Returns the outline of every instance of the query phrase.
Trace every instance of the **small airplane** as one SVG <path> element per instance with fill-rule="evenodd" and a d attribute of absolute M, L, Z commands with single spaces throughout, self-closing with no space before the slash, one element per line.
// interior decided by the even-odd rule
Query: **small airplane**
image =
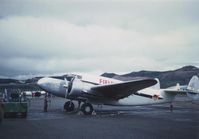
<path fill-rule="evenodd" d="M 137 104 L 141 105 L 145 103 L 146 104 L 154 104 L 154 101 L 155 101 L 156 104 L 161 103 L 170 103 L 173 108 L 172 103 L 175 99 L 176 95 L 181 94 L 185 94 L 190 98 L 193 100 L 195 100 L 199 99 L 199 80 L 197 76 L 193 76 L 190 80 L 188 86 L 186 85 L 180 86 L 180 85 L 178 82 L 176 86 L 170 87 L 165 89 L 161 89 L 160 87 L 160 83 L 158 79 L 156 77 L 157 84 L 153 86 L 139 91 L 134 94 L 136 95 L 151 98 L 151 99 L 146 100 L 142 100 L 145 102 L 138 102 L 132 101 L 135 102 Z M 152 99 L 155 100 L 153 101 L 152 101 Z"/>
<path fill-rule="evenodd" d="M 148 78 L 144 78 L 128 81 L 122 81 L 114 79 L 104 77 L 100 76 L 94 76 L 87 74 L 82 75 L 68 74 L 64 80 L 60 79 L 45 77 L 40 79 L 37 83 L 40 88 L 47 92 L 59 97 L 62 97 L 70 100 L 64 104 L 64 109 L 69 112 L 74 110 L 74 103 L 71 101 L 78 101 L 78 106 L 85 115 L 91 115 L 94 110 L 92 104 L 102 105 L 125 106 L 145 105 L 152 104 L 167 103 L 171 103 L 174 99 L 177 94 L 181 92 L 184 93 L 189 91 L 187 90 L 183 90 L 179 88 L 167 89 L 160 89 L 160 84 L 158 79 Z M 81 105 L 82 101 L 84 103 Z M 191 91 L 194 93 L 196 92 Z"/>

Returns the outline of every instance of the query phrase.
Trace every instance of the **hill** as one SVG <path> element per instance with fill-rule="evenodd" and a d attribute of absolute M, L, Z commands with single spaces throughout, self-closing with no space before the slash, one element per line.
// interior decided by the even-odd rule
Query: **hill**
<path fill-rule="evenodd" d="M 165 88 L 176 85 L 176 83 L 180 83 L 182 85 L 187 85 L 192 76 L 196 75 L 199 76 L 199 68 L 192 66 L 186 66 L 179 69 L 161 72 L 159 71 L 145 71 L 145 70 L 137 72 L 133 72 L 126 74 L 122 75 L 118 75 L 114 73 L 106 73 L 102 74 L 102 76 L 116 79 L 123 80 L 123 81 L 130 80 L 137 78 L 146 77 L 158 78 L 160 80 L 161 88 Z M 39 89 L 36 83 L 41 77 L 37 77 L 33 78 L 25 80 L 7 79 L 0 79 L 0 89 L 3 89 L 8 87 L 11 88 L 17 88 L 17 86 L 20 86 L 20 88 L 26 88 L 27 85 L 32 88 L 35 88 Z M 61 76 L 52 76 L 52 77 L 60 79 L 63 79 L 67 76 L 65 75 Z"/>
<path fill-rule="evenodd" d="M 196 75 L 199 76 L 199 68 L 192 66 L 186 66 L 179 69 L 168 71 L 161 72 L 159 71 L 145 71 L 133 72 L 126 74 L 122 75 L 118 75 L 113 73 L 105 73 L 101 76 L 108 77 L 121 80 L 130 80 L 135 78 L 146 77 L 158 78 L 160 80 L 161 88 L 165 88 L 167 87 L 174 86 L 177 84 L 175 83 L 180 83 L 182 85 L 187 85 L 192 76 Z"/>

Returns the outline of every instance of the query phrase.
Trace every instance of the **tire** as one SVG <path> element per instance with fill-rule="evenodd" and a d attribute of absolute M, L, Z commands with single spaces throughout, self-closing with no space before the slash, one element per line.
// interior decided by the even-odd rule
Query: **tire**
<path fill-rule="evenodd" d="M 73 102 L 69 101 L 67 101 L 64 105 L 64 109 L 67 113 L 68 112 L 74 111 L 74 107 L 75 107 Z"/>
<path fill-rule="evenodd" d="M 81 110 L 84 114 L 85 115 L 91 115 L 93 111 L 93 106 L 89 103 L 85 103 L 81 106 Z"/>

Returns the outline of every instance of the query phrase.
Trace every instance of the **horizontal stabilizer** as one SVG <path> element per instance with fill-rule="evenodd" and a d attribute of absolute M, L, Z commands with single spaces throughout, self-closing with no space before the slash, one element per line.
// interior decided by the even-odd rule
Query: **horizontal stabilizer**
<path fill-rule="evenodd" d="M 165 93 L 176 94 L 176 95 L 179 94 L 186 94 L 187 92 L 187 90 L 183 90 L 171 89 L 165 89 L 165 91 L 164 89 Z"/>

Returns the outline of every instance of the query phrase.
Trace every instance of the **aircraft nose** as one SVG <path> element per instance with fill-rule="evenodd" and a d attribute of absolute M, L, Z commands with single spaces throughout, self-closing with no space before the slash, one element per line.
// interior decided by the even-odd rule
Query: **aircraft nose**
<path fill-rule="evenodd" d="M 61 97 L 65 96 L 66 90 L 66 88 L 64 88 L 65 81 L 64 80 L 47 77 L 45 77 L 40 79 L 39 79 L 37 83 L 38 86 L 43 90 L 49 93 L 51 93 L 57 96 L 61 96 Z"/>
<path fill-rule="evenodd" d="M 42 78 L 38 80 L 37 85 L 43 89 L 45 89 L 45 85 L 46 86 L 48 82 L 48 78 Z"/>

